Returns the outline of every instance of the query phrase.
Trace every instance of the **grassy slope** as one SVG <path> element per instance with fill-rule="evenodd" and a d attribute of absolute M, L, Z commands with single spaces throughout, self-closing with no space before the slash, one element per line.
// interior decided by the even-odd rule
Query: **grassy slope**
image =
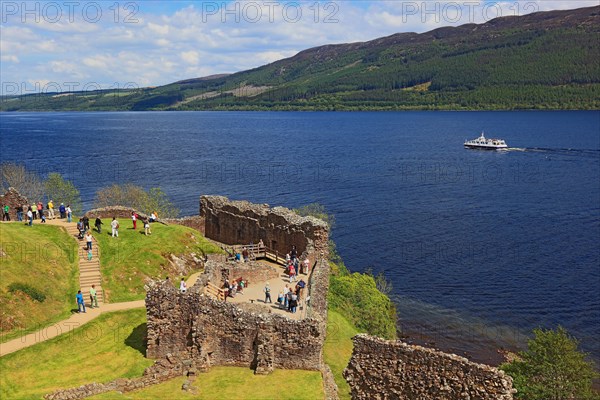
<path fill-rule="evenodd" d="M 103 219 L 104 227 L 102 234 L 93 233 L 98 241 L 101 251 L 101 269 L 104 285 L 110 303 L 143 299 L 145 295 L 144 285 L 146 277 L 155 278 L 170 275 L 172 279 L 175 271 L 169 268 L 168 254 L 180 255 L 194 253 L 201 258 L 206 253 L 212 253 L 221 251 L 218 247 L 209 242 L 197 231 L 183 226 L 173 225 L 152 224 L 152 235 L 148 236 L 143 235 L 142 223 L 138 222 L 138 230 L 134 231 L 130 220 L 124 219 L 120 220 L 119 238 L 111 238 L 110 219 Z"/>
<path fill-rule="evenodd" d="M 92 382 L 105 382 L 121 377 L 133 377 L 140 376 L 145 368 L 151 365 L 152 361 L 144 358 L 142 341 L 145 334 L 145 310 L 138 309 L 128 311 L 106 314 L 67 335 L 61 336 L 0 358 L 0 398 L 7 399 L 41 398 L 45 394 L 61 388 L 69 388 Z"/>
<path fill-rule="evenodd" d="M 7 341 L 27 332 L 35 330 L 67 317 L 74 306 L 74 297 L 78 280 L 78 264 L 76 242 L 63 230 L 54 226 L 44 226 L 39 224 L 29 227 L 22 224 L 0 224 L 0 247 L 6 255 L 0 258 L 0 314 L 1 342 Z M 39 303 L 21 292 L 10 293 L 7 287 L 14 282 L 27 283 L 47 296 L 44 302 Z"/>
<path fill-rule="evenodd" d="M 212 400 L 217 399 L 263 400 L 267 399 L 314 400 L 323 398 L 323 388 L 321 374 L 317 371 L 283 370 L 277 370 L 266 376 L 255 375 L 251 369 L 237 367 L 214 367 L 207 373 L 201 374 L 193 385 L 198 388 L 197 394 L 182 392 L 181 387 L 186 378 L 176 378 L 165 383 L 141 390 L 124 394 L 119 394 L 112 392 L 92 397 L 89 399 L 137 399 L 141 400 L 184 399 Z"/>
<path fill-rule="evenodd" d="M 325 363 L 329 365 L 334 375 L 335 381 L 339 389 L 339 395 L 341 400 L 350 399 L 350 389 L 342 374 L 352 355 L 353 345 L 351 338 L 358 333 L 358 330 L 340 314 L 334 311 L 329 311 L 328 316 L 328 323 L 327 338 L 325 343 L 323 352 Z"/>

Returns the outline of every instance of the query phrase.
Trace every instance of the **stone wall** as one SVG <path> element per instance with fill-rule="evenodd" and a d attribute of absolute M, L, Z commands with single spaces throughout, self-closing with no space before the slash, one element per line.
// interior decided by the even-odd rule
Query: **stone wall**
<path fill-rule="evenodd" d="M 322 365 L 322 347 L 325 339 L 326 323 L 322 318 L 308 318 L 298 321 L 273 313 L 262 305 L 250 304 L 232 304 L 216 300 L 201 293 L 203 288 L 199 282 L 185 293 L 181 293 L 170 285 L 161 282 L 148 289 L 146 300 L 148 335 L 147 333 L 147 356 L 154 358 L 163 358 L 170 354 L 190 358 L 198 369 L 204 370 L 213 365 L 229 365 L 251 367 L 258 373 L 268 373 L 274 368 L 320 370 Z"/>
<path fill-rule="evenodd" d="M 299 255 L 309 256 L 311 264 L 315 262 L 318 255 L 328 255 L 329 226 L 323 221 L 312 217 L 301 217 L 292 211 L 282 207 L 271 208 L 266 204 L 253 204 L 246 201 L 233 201 L 221 196 L 202 196 L 200 202 L 200 214 L 205 220 L 205 237 L 230 245 L 241 244 L 258 243 L 261 238 L 266 246 L 280 254 L 287 254 L 295 244 Z"/>
<path fill-rule="evenodd" d="M 474 399 L 481 400 L 513 400 L 512 378 L 495 368 L 471 362 L 461 357 L 418 346 L 409 345 L 399 341 L 388 341 L 360 334 L 353 338 L 354 348 L 351 360 L 343 375 L 350 385 L 353 399 L 444 400 Z"/>
<path fill-rule="evenodd" d="M 199 216 L 187 216 L 189 217 L 175 218 L 160 218 L 160 222 L 167 224 L 172 224 L 185 226 L 199 231 L 204 235 L 205 223 L 205 219 Z"/>
<path fill-rule="evenodd" d="M 107 219 L 112 219 L 113 217 L 120 218 L 131 218 L 131 212 L 134 211 L 138 214 L 140 220 L 144 220 L 148 218 L 146 214 L 138 212 L 138 211 L 130 207 L 116 206 L 109 206 L 111 207 L 106 207 L 94 209 L 87 212 L 84 214 L 91 220 L 96 218 Z"/>
<path fill-rule="evenodd" d="M 0 205 L 2 208 L 6 205 L 10 206 L 9 207 L 9 213 L 11 221 L 17 221 L 16 207 L 26 205 L 30 205 L 28 199 L 20 194 L 17 190 L 11 187 L 4 195 L 0 195 Z M 24 220 L 27 219 L 25 215 L 27 211 L 26 207 L 24 210 Z M 0 217 L 1 219 L 4 215 L 3 209 L 0 213 Z"/>

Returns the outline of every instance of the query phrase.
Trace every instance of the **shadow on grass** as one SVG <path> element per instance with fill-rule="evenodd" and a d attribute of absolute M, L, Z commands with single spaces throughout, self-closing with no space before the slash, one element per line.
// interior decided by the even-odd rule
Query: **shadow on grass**
<path fill-rule="evenodd" d="M 124 343 L 128 346 L 138 351 L 146 358 L 147 324 L 143 323 L 133 329 L 132 333 L 126 338 Z"/>

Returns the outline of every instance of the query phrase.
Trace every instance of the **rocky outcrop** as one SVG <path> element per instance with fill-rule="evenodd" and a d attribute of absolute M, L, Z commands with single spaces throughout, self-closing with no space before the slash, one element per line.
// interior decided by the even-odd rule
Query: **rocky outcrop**
<path fill-rule="evenodd" d="M 353 338 L 354 348 L 352 357 L 343 374 L 350 386 L 353 399 L 443 400 L 513 400 L 512 379 L 496 368 L 471 362 L 464 358 L 419 346 L 409 345 L 400 341 L 388 341 L 360 334 Z"/>

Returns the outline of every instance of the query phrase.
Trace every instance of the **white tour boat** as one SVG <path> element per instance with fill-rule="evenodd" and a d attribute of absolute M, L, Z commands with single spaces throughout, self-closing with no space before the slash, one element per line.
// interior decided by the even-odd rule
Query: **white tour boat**
<path fill-rule="evenodd" d="M 485 138 L 483 131 L 480 137 L 476 139 L 470 140 L 466 140 L 464 144 L 465 148 L 480 149 L 489 149 L 493 150 L 498 149 L 503 149 L 508 147 L 504 140 L 498 139 Z"/>

